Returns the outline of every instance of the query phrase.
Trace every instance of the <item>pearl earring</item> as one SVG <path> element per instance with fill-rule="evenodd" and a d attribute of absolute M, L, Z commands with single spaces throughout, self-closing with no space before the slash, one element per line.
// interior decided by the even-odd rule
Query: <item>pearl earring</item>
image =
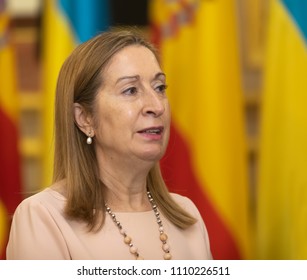
<path fill-rule="evenodd" d="M 88 137 L 86 141 L 86 142 L 88 145 L 92 144 L 92 141 L 91 132 L 88 133 Z"/>

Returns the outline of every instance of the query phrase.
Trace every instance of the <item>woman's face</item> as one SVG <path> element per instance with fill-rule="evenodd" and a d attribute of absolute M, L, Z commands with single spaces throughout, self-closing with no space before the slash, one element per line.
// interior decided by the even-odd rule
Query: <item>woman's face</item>
<path fill-rule="evenodd" d="M 105 160 L 120 160 L 129 162 L 136 159 L 155 162 L 163 156 L 168 143 L 170 127 L 170 112 L 168 100 L 165 93 L 166 83 L 165 76 L 160 67 L 153 53 L 148 48 L 141 46 L 128 46 L 113 56 L 103 74 L 103 85 L 96 97 L 95 116 L 95 139 L 97 156 Z"/>

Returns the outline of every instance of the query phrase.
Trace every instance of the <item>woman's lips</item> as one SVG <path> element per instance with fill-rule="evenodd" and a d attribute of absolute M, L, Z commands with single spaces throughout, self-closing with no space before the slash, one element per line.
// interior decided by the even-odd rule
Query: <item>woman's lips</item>
<path fill-rule="evenodd" d="M 152 139 L 157 140 L 162 138 L 162 133 L 163 135 L 164 127 L 162 126 L 158 126 L 160 127 L 150 127 L 143 129 L 137 132 L 147 138 L 148 138 Z"/>

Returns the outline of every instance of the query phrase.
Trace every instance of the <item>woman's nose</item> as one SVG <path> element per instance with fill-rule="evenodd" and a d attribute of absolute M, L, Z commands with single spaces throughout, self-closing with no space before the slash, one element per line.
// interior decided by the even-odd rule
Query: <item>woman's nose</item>
<path fill-rule="evenodd" d="M 161 94 L 162 93 L 157 93 L 156 91 L 152 90 L 147 90 L 146 94 L 144 96 L 144 104 L 143 113 L 146 115 L 151 115 L 155 117 L 159 117 L 160 116 L 164 113 L 166 104 L 166 97 Z"/>

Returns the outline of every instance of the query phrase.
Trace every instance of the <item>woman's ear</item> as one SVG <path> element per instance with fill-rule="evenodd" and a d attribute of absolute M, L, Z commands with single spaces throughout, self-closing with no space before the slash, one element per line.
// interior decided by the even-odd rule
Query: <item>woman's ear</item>
<path fill-rule="evenodd" d="M 83 106 L 78 103 L 74 103 L 74 116 L 75 122 L 76 124 L 83 133 L 88 136 L 89 135 L 91 135 L 92 138 L 94 136 L 94 132 L 92 122 L 92 118 L 89 113 L 85 110 Z"/>

